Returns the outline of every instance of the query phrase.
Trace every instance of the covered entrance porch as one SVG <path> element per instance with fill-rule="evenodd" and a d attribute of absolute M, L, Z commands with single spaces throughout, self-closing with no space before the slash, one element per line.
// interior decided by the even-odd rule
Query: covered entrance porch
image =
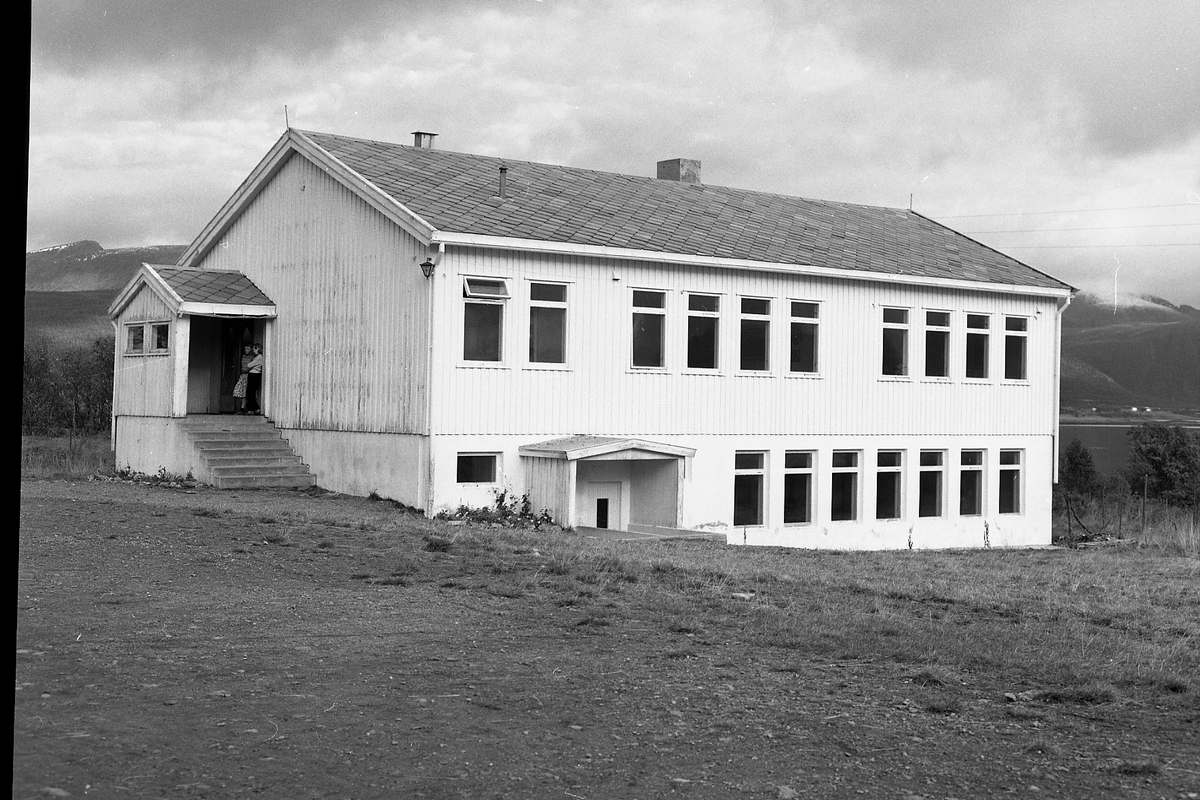
<path fill-rule="evenodd" d="M 682 520 L 683 487 L 688 461 L 696 453 L 693 448 L 628 438 L 579 435 L 555 439 L 520 447 L 519 453 L 525 465 L 526 487 L 534 507 L 548 509 L 556 521 L 565 526 L 627 531 L 632 529 L 679 528 Z"/>

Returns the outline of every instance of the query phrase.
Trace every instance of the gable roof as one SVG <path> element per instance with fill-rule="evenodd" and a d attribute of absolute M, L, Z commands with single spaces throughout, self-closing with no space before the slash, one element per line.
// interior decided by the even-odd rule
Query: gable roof
<path fill-rule="evenodd" d="M 697 452 L 692 448 L 632 438 L 613 437 L 579 434 L 521 446 L 519 450 L 520 455 L 572 461 L 576 460 L 626 456 L 631 457 L 643 454 L 660 457 L 691 458 Z"/>
<path fill-rule="evenodd" d="M 175 314 L 200 314 L 214 316 L 232 316 L 275 317 L 276 311 L 274 303 L 243 273 L 232 271 L 204 270 L 144 263 L 110 305 L 109 316 L 114 319 L 127 306 L 142 286 L 150 287 Z"/>
<path fill-rule="evenodd" d="M 858 273 L 865 278 L 894 277 L 1030 288 L 1066 294 L 1072 287 L 917 213 L 907 210 L 820 200 L 461 153 L 290 129 L 180 260 L 180 264 L 195 263 L 228 225 L 219 221 L 236 214 L 294 151 L 313 160 L 427 245 L 436 243 L 538 249 L 545 245 L 580 252 L 682 263 L 690 260 L 735 266 L 774 265 L 784 269 L 833 274 Z M 500 166 L 507 167 L 507 197 L 498 198 Z"/>

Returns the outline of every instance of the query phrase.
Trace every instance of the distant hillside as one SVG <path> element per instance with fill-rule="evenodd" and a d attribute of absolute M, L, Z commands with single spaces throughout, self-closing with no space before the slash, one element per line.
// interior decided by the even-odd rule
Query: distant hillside
<path fill-rule="evenodd" d="M 94 241 L 81 241 L 47 248 L 26 254 L 25 287 L 27 291 L 59 292 L 78 291 L 109 291 L 114 294 L 125 285 L 143 262 L 158 264 L 174 264 L 187 247 L 182 245 L 167 245 L 107 250 Z"/>
<path fill-rule="evenodd" d="M 1193 410 L 1200 408 L 1200 311 L 1185 305 L 1178 307 L 1157 297 L 1121 298 L 1115 306 L 1109 301 L 1082 293 L 1063 314 L 1063 361 L 1061 399 L 1063 406 L 1141 405 L 1162 409 Z"/>
<path fill-rule="evenodd" d="M 141 263 L 174 264 L 185 249 L 181 244 L 107 250 L 94 241 L 79 241 L 26 254 L 24 313 L 26 338 L 43 337 L 57 343 L 86 343 L 112 332 L 106 310 L 117 293 L 132 277 Z"/>

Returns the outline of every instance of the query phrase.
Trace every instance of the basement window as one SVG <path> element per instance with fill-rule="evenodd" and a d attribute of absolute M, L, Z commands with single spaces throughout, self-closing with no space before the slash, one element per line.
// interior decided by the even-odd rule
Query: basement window
<path fill-rule="evenodd" d="M 903 451 L 879 451 L 877 455 L 876 490 L 876 519 L 885 520 L 902 518 L 903 482 Z"/>
<path fill-rule="evenodd" d="M 493 454 L 457 454 L 457 483 L 494 483 L 496 479 L 497 455 Z"/>
<path fill-rule="evenodd" d="M 978 516 L 982 514 L 983 505 L 984 469 L 984 450 L 962 450 L 960 458 L 960 497 L 959 512 L 961 516 Z"/>
<path fill-rule="evenodd" d="M 920 451 L 919 478 L 919 517 L 941 517 L 944 513 L 944 485 L 945 451 Z"/>
<path fill-rule="evenodd" d="M 831 462 L 832 473 L 831 477 L 830 518 L 834 521 L 849 521 L 858 519 L 859 451 L 833 451 Z"/>
<path fill-rule="evenodd" d="M 810 451 L 787 451 L 785 455 L 784 470 L 784 524 L 804 524 L 811 523 L 813 519 L 813 501 L 814 453 Z"/>
<path fill-rule="evenodd" d="M 999 514 L 1019 514 L 1022 510 L 1022 490 L 1023 452 L 1019 450 L 1000 450 L 999 455 Z"/>
<path fill-rule="evenodd" d="M 733 522 L 734 526 L 759 526 L 764 524 L 765 475 L 766 454 L 761 452 L 736 452 L 735 456 L 734 471 L 734 505 Z"/>

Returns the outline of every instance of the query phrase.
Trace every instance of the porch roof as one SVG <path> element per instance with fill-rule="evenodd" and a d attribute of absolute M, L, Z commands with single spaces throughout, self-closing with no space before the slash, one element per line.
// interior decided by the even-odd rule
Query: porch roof
<path fill-rule="evenodd" d="M 695 449 L 681 446 L 644 440 L 635 438 L 586 435 L 580 434 L 552 439 L 519 447 L 519 454 L 523 456 L 560 459 L 571 461 L 599 457 L 627 451 L 642 451 L 675 458 L 689 458 L 695 455 Z"/>
<path fill-rule="evenodd" d="M 139 270 L 114 301 L 109 310 L 110 317 L 115 318 L 142 286 L 150 287 L 177 315 L 190 314 L 229 317 L 276 317 L 276 307 L 272 300 L 240 271 L 208 270 L 143 263 Z"/>

